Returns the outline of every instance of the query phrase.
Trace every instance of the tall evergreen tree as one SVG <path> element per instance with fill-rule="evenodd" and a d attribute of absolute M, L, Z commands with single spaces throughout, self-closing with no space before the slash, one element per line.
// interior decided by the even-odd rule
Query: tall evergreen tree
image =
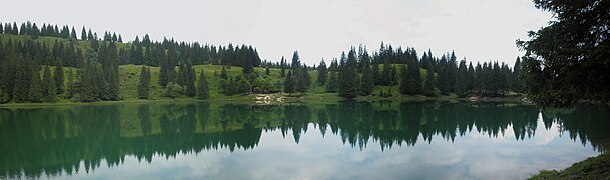
<path fill-rule="evenodd" d="M 297 51 L 294 51 L 291 63 L 291 69 L 294 70 L 299 68 L 301 64 L 299 56 Z"/>
<path fill-rule="evenodd" d="M 341 59 L 341 63 L 339 66 L 339 77 L 338 75 L 339 83 L 339 96 L 347 98 L 353 98 L 357 96 L 358 92 L 358 77 L 356 76 L 357 72 L 357 68 L 356 55 L 355 50 L 352 48 L 348 54 L 347 59 L 344 53 L 342 54 Z"/>
<path fill-rule="evenodd" d="M 402 65 L 401 68 L 400 76 L 399 91 L 402 94 L 409 94 L 409 86 L 410 84 L 408 82 L 408 74 L 406 69 L 407 69 L 405 65 Z"/>
<path fill-rule="evenodd" d="M 296 90 L 302 94 L 304 94 L 307 90 L 309 87 L 311 83 L 311 80 L 306 66 L 304 65 L 299 69 L 298 69 L 295 71 L 296 75 L 295 75 L 297 80 L 296 82 L 297 86 Z"/>
<path fill-rule="evenodd" d="M 295 84 L 293 75 L 291 70 L 289 70 L 285 78 L 284 83 L 284 92 L 290 94 L 295 92 Z"/>
<path fill-rule="evenodd" d="M 27 97 L 27 100 L 31 102 L 43 102 L 44 98 L 44 96 L 42 90 L 40 76 L 39 72 L 35 71 L 31 74 L 31 78 L 32 78 L 29 85 Z"/>
<path fill-rule="evenodd" d="M 391 64 L 390 64 L 388 59 L 384 59 L 384 62 L 381 74 L 380 81 L 380 85 L 388 86 L 392 85 L 392 74 Z"/>
<path fill-rule="evenodd" d="M 285 72 L 286 64 L 284 56 L 282 56 L 280 63 L 280 78 L 284 78 L 286 76 Z"/>
<path fill-rule="evenodd" d="M 423 86 L 423 92 L 425 96 L 427 96 L 431 97 L 436 96 L 435 90 L 436 88 L 436 82 L 434 72 L 431 67 L 430 70 L 427 71 L 426 78 L 424 81 Z"/>
<path fill-rule="evenodd" d="M 379 64 L 375 63 L 374 62 L 371 68 L 371 73 L 372 71 L 371 75 L 375 86 L 376 85 L 381 85 L 381 76 L 379 70 Z"/>
<path fill-rule="evenodd" d="M 370 58 L 366 50 L 365 49 L 361 57 L 362 69 L 362 77 L 360 85 L 361 94 L 367 96 L 372 94 L 374 86 L 373 75 L 373 74 L 370 67 Z"/>
<path fill-rule="evenodd" d="M 199 79 L 199 80 L 197 84 L 197 98 L 203 100 L 208 99 L 209 97 L 209 89 L 207 79 L 205 76 L 203 69 L 202 70 L 200 74 Z"/>
<path fill-rule="evenodd" d="M 324 61 L 324 59 L 322 59 L 319 64 L 317 68 L 318 77 L 316 82 L 320 85 L 324 85 L 326 81 L 327 75 L 328 74 L 326 65 Z"/>
<path fill-rule="evenodd" d="M 193 97 L 196 95 L 195 78 L 196 78 L 195 71 L 190 60 L 187 61 L 185 76 L 185 94 L 189 97 Z"/>
<path fill-rule="evenodd" d="M 225 66 L 222 66 L 222 69 L 220 75 L 221 79 L 227 80 L 228 76 L 226 71 Z"/>
<path fill-rule="evenodd" d="M 42 91 L 43 101 L 51 102 L 55 101 L 56 95 L 56 87 L 55 82 L 51 74 L 51 72 L 49 66 L 45 66 L 43 74 L 43 78 L 41 84 Z"/>
<path fill-rule="evenodd" d="M 54 74 L 54 80 L 56 87 L 56 92 L 57 94 L 61 94 L 64 93 L 65 89 L 64 86 L 64 80 L 63 67 L 63 63 L 59 60 L 56 61 L 56 62 Z"/>
<path fill-rule="evenodd" d="M 24 102 L 28 99 L 28 95 L 30 84 L 33 78 L 32 78 L 34 73 L 32 72 L 34 68 L 32 67 L 33 65 L 31 58 L 31 56 L 27 55 L 21 55 L 12 57 L 17 59 L 17 62 L 22 62 L 17 64 L 15 70 L 15 78 L 13 90 L 13 98 L 14 102 L 19 103 Z"/>
<path fill-rule="evenodd" d="M 81 32 L 81 40 L 87 40 L 87 34 L 84 26 L 83 25 Z"/>
<path fill-rule="evenodd" d="M 466 66 L 466 61 L 465 59 L 461 61 L 460 61 L 458 69 L 456 73 L 456 91 L 455 89 L 456 94 L 460 97 L 464 97 L 467 95 L 468 91 L 468 69 Z"/>
<path fill-rule="evenodd" d="M 518 57 L 516 60 L 515 65 L 514 63 L 513 71 L 511 79 L 512 79 L 512 90 L 516 92 L 517 93 L 521 93 L 524 91 L 524 87 L 523 82 L 520 77 L 522 71 L 521 70 L 521 59 Z"/>
<path fill-rule="evenodd" d="M 143 99 L 148 99 L 151 85 L 150 84 L 150 71 L 143 65 L 141 68 L 140 76 L 138 86 L 138 98 Z"/>

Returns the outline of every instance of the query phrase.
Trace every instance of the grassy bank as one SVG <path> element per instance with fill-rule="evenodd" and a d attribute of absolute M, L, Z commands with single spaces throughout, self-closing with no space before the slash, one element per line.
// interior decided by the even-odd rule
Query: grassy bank
<path fill-rule="evenodd" d="M 610 153 L 605 153 L 596 157 L 592 157 L 580 162 L 576 163 L 569 167 L 565 169 L 560 171 L 552 170 L 543 170 L 538 174 L 530 178 L 535 180 L 544 179 L 610 179 Z"/>

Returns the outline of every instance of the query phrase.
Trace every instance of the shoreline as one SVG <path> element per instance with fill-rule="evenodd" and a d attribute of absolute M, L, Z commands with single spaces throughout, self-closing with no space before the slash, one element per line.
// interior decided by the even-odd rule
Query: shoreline
<path fill-rule="evenodd" d="M 20 108 L 35 107 L 58 106 L 92 105 L 126 104 L 133 103 L 167 103 L 171 102 L 176 103 L 199 102 L 217 102 L 226 103 L 230 102 L 237 103 L 243 103 L 256 105 L 275 104 L 293 103 L 297 102 L 302 103 L 317 103 L 351 101 L 361 102 L 364 101 L 374 102 L 379 101 L 399 101 L 404 102 L 427 101 L 452 101 L 485 102 L 501 102 L 528 103 L 521 100 L 522 96 L 488 97 L 477 97 L 475 101 L 471 97 L 460 98 L 454 95 L 430 97 L 422 96 L 404 96 L 390 97 L 386 98 L 377 96 L 359 96 L 355 98 L 346 98 L 340 97 L 334 94 L 306 94 L 301 96 L 297 95 L 287 95 L 282 93 L 280 94 L 257 94 L 241 95 L 218 98 L 212 98 L 205 100 L 201 100 L 193 98 L 161 99 L 133 99 L 114 101 L 107 101 L 85 102 L 71 101 L 64 99 L 64 101 L 53 102 L 33 103 L 29 102 L 23 103 L 12 103 L 0 104 L 0 108 Z M 267 96 L 270 95 L 280 96 L 284 100 L 280 101 L 271 100 L 266 103 L 259 103 L 256 97 L 261 95 Z"/>

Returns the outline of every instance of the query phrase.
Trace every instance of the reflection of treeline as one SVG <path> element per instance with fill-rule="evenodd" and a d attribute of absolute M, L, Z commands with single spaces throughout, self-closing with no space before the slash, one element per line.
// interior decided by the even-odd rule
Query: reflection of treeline
<path fill-rule="evenodd" d="M 397 146 L 413 146 L 420 138 L 430 143 L 435 136 L 439 136 L 448 141 L 454 141 L 457 136 L 462 136 L 474 130 L 481 132 L 492 137 L 502 136 L 507 131 L 513 131 L 517 140 L 522 140 L 534 136 L 540 111 L 534 106 L 518 106 L 502 104 L 481 104 L 473 105 L 461 103 L 417 102 L 392 103 L 388 102 L 366 103 L 352 103 L 319 105 L 299 104 L 264 106 L 237 105 L 229 104 L 219 105 L 201 104 L 121 105 L 63 107 L 57 108 L 0 110 L 0 174 L 13 178 L 24 174 L 28 177 L 38 177 L 44 174 L 55 175 L 62 173 L 71 174 L 84 164 L 86 172 L 100 166 L 103 159 L 111 166 L 122 164 L 126 156 L 133 156 L 140 160 L 151 161 L 153 156 L 173 157 L 182 153 L 196 153 L 206 150 L 215 150 L 219 148 L 226 148 L 230 150 L 255 148 L 259 142 L 262 132 L 278 130 L 286 137 L 291 134 L 297 144 L 300 140 L 301 135 L 307 131 L 311 122 L 324 137 L 328 133 L 332 133 L 340 137 L 343 142 L 362 149 L 372 141 L 378 142 L 383 150 Z M 604 151 L 604 139 L 610 135 L 606 128 L 610 123 L 604 118 L 610 115 L 606 109 L 584 107 L 580 107 L 567 111 L 555 111 L 547 109 L 542 112 L 544 124 L 548 130 L 553 123 L 559 124 L 561 132 L 566 132 L 574 139 L 579 138 L 583 143 L 590 142 L 597 150 Z"/>
<path fill-rule="evenodd" d="M 597 150 L 604 153 L 610 146 L 610 120 L 607 118 L 610 117 L 610 113 L 606 106 L 596 106 L 579 104 L 569 109 L 546 109 L 542 111 L 543 120 L 547 130 L 551 124 L 555 123 L 559 124 L 560 131 L 567 132 L 571 139 L 575 140 L 579 139 L 584 146 L 588 141 Z"/>

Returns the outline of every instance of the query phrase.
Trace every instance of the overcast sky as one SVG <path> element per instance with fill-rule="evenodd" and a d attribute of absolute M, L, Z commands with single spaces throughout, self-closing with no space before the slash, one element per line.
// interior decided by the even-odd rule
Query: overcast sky
<path fill-rule="evenodd" d="M 277 61 L 283 56 L 291 57 L 293 51 L 298 50 L 302 61 L 310 65 L 317 63 L 323 58 L 327 60 L 337 57 L 352 46 L 363 44 L 370 50 L 378 50 L 380 42 L 389 43 L 394 47 L 407 46 L 417 48 L 419 57 L 424 50 L 431 49 L 435 56 L 454 50 L 460 59 L 465 57 L 472 62 L 495 60 L 507 62 L 512 66 L 516 57 L 523 54 L 515 46 L 515 40 L 519 38 L 524 39 L 528 30 L 536 30 L 546 25 L 552 17 L 549 13 L 536 9 L 530 0 L 331 0 L 237 0 L 195 1 L 175 0 L 169 1 L 111 0 L 99 1 L 94 4 L 76 0 L 38 1 L 21 0 L 4 2 L 0 15 L 0 22 L 23 22 L 29 20 L 38 24 L 47 23 L 75 26 L 79 33 L 83 25 L 102 35 L 104 31 L 112 31 L 123 35 L 124 40 L 132 40 L 137 35 L 149 34 L 152 39 L 159 40 L 166 36 L 183 41 L 225 45 L 229 43 L 254 45 L 262 59 Z"/>

